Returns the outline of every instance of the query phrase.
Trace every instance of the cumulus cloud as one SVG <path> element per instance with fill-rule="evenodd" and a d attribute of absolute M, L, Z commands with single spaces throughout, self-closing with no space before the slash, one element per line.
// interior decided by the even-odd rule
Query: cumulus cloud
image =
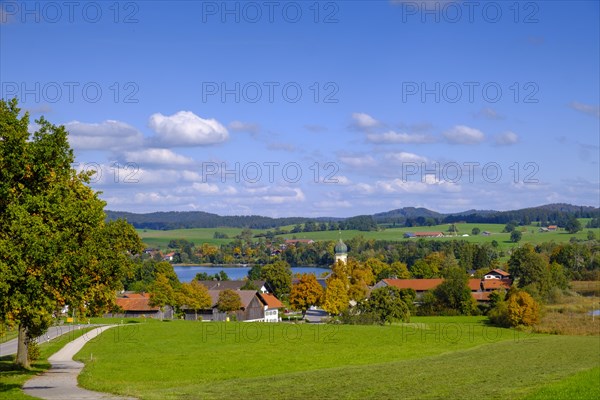
<path fill-rule="evenodd" d="M 454 144 L 460 144 L 469 145 L 481 143 L 485 139 L 485 135 L 480 130 L 463 125 L 458 125 L 443 133 L 443 135 L 449 143 Z"/>
<path fill-rule="evenodd" d="M 497 145 L 505 146 L 510 145 L 516 144 L 517 143 L 519 139 L 517 134 L 513 132 L 509 131 L 507 131 L 497 136 L 495 141 Z"/>
<path fill-rule="evenodd" d="M 353 121 L 352 123 L 354 127 L 360 130 L 367 130 L 376 127 L 381 123 L 369 115 L 365 113 L 353 113 L 352 116 Z"/>
<path fill-rule="evenodd" d="M 167 165 L 176 166 L 192 164 L 194 161 L 187 157 L 178 154 L 168 149 L 151 148 L 142 150 L 125 152 L 123 154 L 124 158 L 129 162 L 133 162 L 142 164 L 159 165 Z"/>
<path fill-rule="evenodd" d="M 387 132 L 379 134 L 367 134 L 367 140 L 372 143 L 379 144 L 391 144 L 395 143 L 410 144 L 417 144 L 430 143 L 434 142 L 434 138 L 428 135 L 422 134 L 417 134 L 399 133 L 392 131 Z"/>
<path fill-rule="evenodd" d="M 226 141 L 229 136 L 227 129 L 215 119 L 204 119 L 189 111 L 180 111 L 170 116 L 166 116 L 160 113 L 157 113 L 150 116 L 149 124 L 150 128 L 156 132 L 156 141 L 162 145 L 170 147 L 187 146 L 202 146 L 220 143 Z"/>
<path fill-rule="evenodd" d="M 476 114 L 475 112 L 475 117 L 487 119 L 492 120 L 499 120 L 504 119 L 504 116 L 500 115 L 497 111 L 490 107 L 486 107 L 479 110 Z"/>
<path fill-rule="evenodd" d="M 361 156 L 352 156 L 340 156 L 339 158 L 341 162 L 347 165 L 358 168 L 374 166 L 376 163 L 375 159 L 371 155 Z"/>
<path fill-rule="evenodd" d="M 231 131 L 238 132 L 245 132 L 250 133 L 253 135 L 257 135 L 260 131 L 260 126 L 257 124 L 238 121 L 237 120 L 230 123 L 229 123 L 228 127 Z"/>
<path fill-rule="evenodd" d="M 395 162 L 404 163 L 425 163 L 429 160 L 426 157 L 420 156 L 416 154 L 407 152 L 399 152 L 397 153 L 389 153 L 384 156 L 387 160 L 390 160 Z"/>
<path fill-rule="evenodd" d="M 126 123 L 114 120 L 107 120 L 100 123 L 85 123 L 77 121 L 72 121 L 65 124 L 65 127 L 69 133 L 69 141 L 72 147 L 79 150 L 114 150 L 125 149 L 140 146 L 143 142 L 143 136 L 138 130 Z"/>
<path fill-rule="evenodd" d="M 600 106 L 591 105 L 577 102 L 572 102 L 570 105 L 571 108 L 578 111 L 592 116 L 598 118 L 600 118 Z"/>

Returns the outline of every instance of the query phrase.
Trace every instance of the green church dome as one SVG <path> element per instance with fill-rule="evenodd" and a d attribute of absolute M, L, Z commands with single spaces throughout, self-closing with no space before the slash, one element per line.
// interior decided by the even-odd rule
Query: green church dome
<path fill-rule="evenodd" d="M 347 247 L 340 237 L 338 242 L 335 247 L 335 252 L 336 254 L 343 253 L 347 253 Z"/>

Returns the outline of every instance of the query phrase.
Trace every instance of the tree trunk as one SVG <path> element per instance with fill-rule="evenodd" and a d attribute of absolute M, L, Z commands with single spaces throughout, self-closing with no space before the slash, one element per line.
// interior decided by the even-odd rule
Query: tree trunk
<path fill-rule="evenodd" d="M 28 345 L 29 339 L 27 336 L 27 332 L 26 328 L 19 324 L 18 340 L 18 344 L 17 355 L 15 360 L 15 364 L 20 366 L 24 368 L 29 368 L 30 364 L 28 356 Z"/>

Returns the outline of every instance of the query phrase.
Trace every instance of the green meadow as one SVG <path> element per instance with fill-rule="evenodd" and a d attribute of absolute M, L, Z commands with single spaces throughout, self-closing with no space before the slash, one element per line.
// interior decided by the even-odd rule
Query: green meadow
<path fill-rule="evenodd" d="M 598 398 L 600 394 L 597 378 L 600 364 L 600 342 L 598 337 L 560 336 L 541 335 L 487 326 L 483 317 L 413 317 L 410 324 L 386 326 L 360 326 L 304 324 L 208 323 L 184 321 L 124 325 L 112 334 L 108 332 L 87 346 L 75 357 L 87 364 L 78 382 L 84 387 L 94 390 L 132 396 L 142 399 L 199 399 L 260 398 L 289 399 L 438 398 L 483 399 L 527 398 L 534 399 L 576 398 Z"/>
<path fill-rule="evenodd" d="M 279 236 L 289 239 L 293 237 L 310 239 L 318 241 L 343 239 L 347 240 L 361 235 L 366 239 L 396 241 L 415 240 L 417 239 L 406 239 L 403 235 L 408 232 L 439 231 L 452 236 L 443 238 L 432 238 L 426 240 L 453 240 L 458 239 L 476 243 L 491 243 L 497 241 L 500 249 L 507 249 L 513 247 L 515 243 L 510 242 L 510 234 L 501 232 L 505 228 L 505 224 L 489 224 L 464 223 L 455 225 L 458 230 L 456 236 L 448 231 L 450 225 L 446 224 L 427 227 L 413 227 L 387 228 L 382 230 L 365 232 L 356 230 L 348 230 L 339 232 L 335 231 L 302 232 L 294 234 L 290 233 Z M 194 228 L 163 231 L 142 229 L 137 231 L 146 245 L 166 249 L 170 239 L 185 239 L 199 246 L 203 243 L 220 244 L 228 243 L 243 230 L 239 228 Z M 550 232 L 539 232 L 539 227 L 530 225 L 516 228 L 522 231 L 522 239 L 519 243 L 528 242 L 534 244 L 551 241 L 559 243 L 567 242 L 573 238 L 586 241 L 588 229 L 586 228 L 575 234 L 568 234 L 562 229 Z M 471 234 L 472 229 L 476 227 L 482 232 L 486 231 L 491 232 L 489 236 Z M 214 239 L 214 232 L 221 232 L 228 235 L 229 239 Z M 597 238 L 600 238 L 600 229 L 594 229 Z M 266 232 L 266 230 L 253 230 L 254 234 Z M 583 227 L 587 223 L 588 219 L 581 219 Z M 292 226 L 282 227 L 291 231 Z"/>

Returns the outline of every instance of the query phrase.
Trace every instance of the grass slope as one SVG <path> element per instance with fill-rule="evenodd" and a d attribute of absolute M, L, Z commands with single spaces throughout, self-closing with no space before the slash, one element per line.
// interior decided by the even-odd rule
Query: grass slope
<path fill-rule="evenodd" d="M 550 383 L 557 382 L 578 372 L 598 366 L 600 351 L 598 337 L 573 337 L 534 335 L 486 326 L 481 318 L 414 318 L 410 325 L 378 326 L 354 326 L 224 323 L 205 323 L 178 321 L 159 324 L 138 324 L 122 328 L 132 330 L 117 343 L 107 335 L 87 346 L 75 357 L 87 363 L 79 382 L 82 386 L 95 390 L 130 395 L 146 399 L 263 398 L 266 389 L 270 398 L 503 398 L 527 395 Z M 89 362 L 92 353 L 94 361 Z"/>

